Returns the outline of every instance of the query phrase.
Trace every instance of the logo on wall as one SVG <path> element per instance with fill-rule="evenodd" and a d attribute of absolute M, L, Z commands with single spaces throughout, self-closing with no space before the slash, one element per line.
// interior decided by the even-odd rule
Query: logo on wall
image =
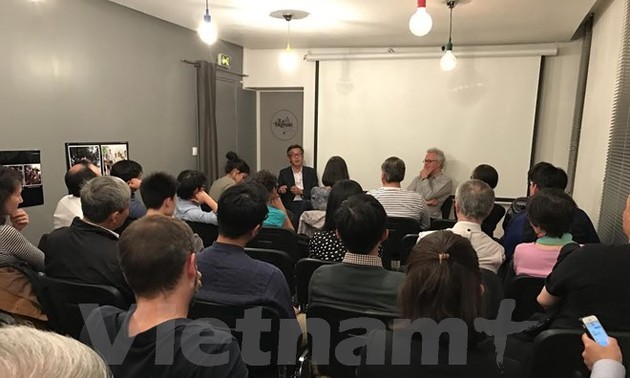
<path fill-rule="evenodd" d="M 298 130 L 298 122 L 296 116 L 291 112 L 287 110 L 280 110 L 275 113 L 272 117 L 271 122 L 271 130 L 274 137 L 280 140 L 286 141 L 292 139 L 296 134 Z"/>

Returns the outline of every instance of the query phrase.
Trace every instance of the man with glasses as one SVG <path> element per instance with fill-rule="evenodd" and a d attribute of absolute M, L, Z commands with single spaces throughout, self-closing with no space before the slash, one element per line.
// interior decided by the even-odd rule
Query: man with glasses
<path fill-rule="evenodd" d="M 312 209 L 310 201 L 311 188 L 318 186 L 318 178 L 315 169 L 303 165 L 304 153 L 302 146 L 296 144 L 288 147 L 287 154 L 290 164 L 290 166 L 283 169 L 279 172 L 278 179 L 278 191 L 284 205 L 292 214 L 292 220 L 295 228 L 297 229 L 297 221 L 303 212 Z"/>
<path fill-rule="evenodd" d="M 425 199 L 429 213 L 432 218 L 442 218 L 441 207 L 445 200 L 451 195 L 453 188 L 452 179 L 441 173 L 445 163 L 445 155 L 440 149 L 432 148 L 427 150 L 426 156 L 425 156 L 423 169 L 420 171 L 419 176 L 415 177 L 407 189 L 419 193 Z"/>

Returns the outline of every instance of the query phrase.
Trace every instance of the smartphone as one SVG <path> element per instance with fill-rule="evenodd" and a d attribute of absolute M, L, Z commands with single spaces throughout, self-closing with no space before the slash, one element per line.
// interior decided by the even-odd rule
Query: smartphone
<path fill-rule="evenodd" d="M 587 333 L 594 341 L 603 346 L 608 346 L 608 336 L 606 332 L 596 316 L 592 315 L 584 317 L 580 318 L 580 322 L 581 321 Z"/>

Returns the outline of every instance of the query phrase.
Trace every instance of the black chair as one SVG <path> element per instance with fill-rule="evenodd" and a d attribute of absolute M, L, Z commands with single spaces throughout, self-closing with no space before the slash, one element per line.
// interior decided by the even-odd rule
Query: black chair
<path fill-rule="evenodd" d="M 389 231 L 389 236 L 382 244 L 382 262 L 384 267 L 389 270 L 392 270 L 391 261 L 401 261 L 401 241 L 404 236 L 410 234 L 418 234 L 420 231 L 420 225 L 417 220 L 411 218 L 397 217 L 387 217 L 386 226 Z"/>
<path fill-rule="evenodd" d="M 407 234 L 401 239 L 400 262 L 401 266 L 406 265 L 411 251 L 417 242 L 419 234 Z"/>
<path fill-rule="evenodd" d="M 49 235 L 48 233 L 44 233 L 40 238 L 37 246 L 38 248 L 39 249 L 45 253 L 45 246 L 47 239 Z"/>
<path fill-rule="evenodd" d="M 271 327 L 269 331 L 264 331 L 260 333 L 259 349 L 262 352 L 271 352 L 271 364 L 267 364 L 263 366 L 256 366 L 248 365 L 248 368 L 250 377 L 275 377 L 284 376 L 287 370 L 294 370 L 296 362 L 289 365 L 280 365 L 277 363 L 278 359 L 278 353 L 280 325 L 280 319 L 278 314 L 273 308 L 266 306 L 242 306 L 218 304 L 200 300 L 194 300 L 191 306 L 188 317 L 191 319 L 208 319 L 211 324 L 216 327 L 229 332 L 235 337 L 242 351 L 246 353 L 247 349 L 242 348 L 243 333 L 237 327 L 237 320 L 245 318 L 245 311 L 255 309 L 261 312 L 261 319 L 271 321 Z M 243 359 L 247 363 L 249 357 L 243 354 Z M 223 324 L 212 321 L 216 319 Z M 296 339 L 296 343 L 301 342 Z"/>
<path fill-rule="evenodd" d="M 544 309 L 537 303 L 537 297 L 546 283 L 544 278 L 525 276 L 516 276 L 506 290 L 506 297 L 515 299 L 516 303 L 516 306 L 512 315 L 512 321 L 521 321 L 529 319 L 534 313 L 545 313 Z"/>
<path fill-rule="evenodd" d="M 277 267 L 283 274 L 286 280 L 292 295 L 295 293 L 294 264 L 290 256 L 286 253 L 279 250 L 259 248 L 254 248 L 246 247 L 245 252 L 252 258 L 269 263 Z"/>
<path fill-rule="evenodd" d="M 378 320 L 378 324 L 389 328 L 392 321 L 397 317 L 397 315 L 368 312 L 360 312 L 351 309 L 314 303 L 309 305 L 307 313 L 307 329 L 312 329 L 308 326 L 310 319 L 323 319 L 330 327 L 330 342 L 328 350 L 328 365 L 321 361 L 317 361 L 317 334 L 309 334 L 309 344 L 311 348 L 309 357 L 317 367 L 321 375 L 331 376 L 334 378 L 350 378 L 355 377 L 356 366 L 348 366 L 340 362 L 337 358 L 335 351 L 339 343 L 349 338 L 362 337 L 367 337 L 372 330 L 384 329 L 381 327 L 370 328 L 375 324 L 363 323 L 363 328 L 350 329 L 346 331 L 340 332 L 339 329 L 340 322 L 350 319 L 367 318 Z M 362 350 L 361 345 L 353 350 L 354 356 L 359 356 Z"/>
<path fill-rule="evenodd" d="M 310 280 L 315 270 L 321 266 L 326 265 L 335 264 L 335 262 L 328 261 L 310 258 L 304 258 L 299 260 L 295 266 L 295 270 L 294 272 L 295 276 L 297 300 L 300 305 L 303 312 L 307 309 L 308 301 L 308 292 Z"/>
<path fill-rule="evenodd" d="M 457 221 L 456 220 L 448 219 L 440 219 L 432 218 L 431 220 L 431 224 L 429 230 L 442 230 L 446 229 L 451 228 L 455 225 Z"/>
<path fill-rule="evenodd" d="M 482 281 L 484 285 L 485 290 L 482 296 L 482 302 L 481 304 L 483 312 L 483 316 L 488 319 L 496 319 L 501 302 L 504 297 L 503 287 L 500 279 L 497 274 L 489 270 L 481 268 Z"/>
<path fill-rule="evenodd" d="M 84 304 L 111 305 L 123 309 L 128 309 L 130 304 L 124 298 L 118 289 L 111 286 L 80 283 L 46 276 L 39 276 L 37 287 L 39 300 L 49 320 L 48 324 L 51 329 L 61 334 L 66 334 L 78 340 L 84 325 L 84 319 L 81 313 L 79 305 Z"/>
<path fill-rule="evenodd" d="M 246 247 L 269 249 L 279 250 L 285 252 L 290 256 L 294 263 L 298 261 L 300 258 L 307 257 L 308 253 L 307 245 L 306 248 L 300 248 L 297 234 L 293 231 L 281 228 L 263 227 L 255 238 L 250 241 Z"/>
<path fill-rule="evenodd" d="M 529 377 L 534 378 L 552 378 L 565 377 L 576 378 L 581 377 L 588 378 L 590 374 L 584 363 L 581 355 L 584 349 L 581 336 L 585 331 L 574 329 L 575 330 L 563 329 L 552 329 L 541 332 L 534 340 L 534 347 Z M 630 353 L 630 332 L 608 332 L 609 335 L 617 339 L 623 354 Z M 630 371 L 630 364 L 628 359 L 624 358 L 624 364 L 626 371 Z"/>
<path fill-rule="evenodd" d="M 444 219 L 450 219 L 451 212 L 453 209 L 454 199 L 454 195 L 450 195 L 443 203 L 441 207 L 441 212 L 443 220 Z"/>
<path fill-rule="evenodd" d="M 190 227 L 194 233 L 195 233 L 202 239 L 204 247 L 210 246 L 218 237 L 218 226 L 206 223 L 187 221 L 185 221 Z"/>

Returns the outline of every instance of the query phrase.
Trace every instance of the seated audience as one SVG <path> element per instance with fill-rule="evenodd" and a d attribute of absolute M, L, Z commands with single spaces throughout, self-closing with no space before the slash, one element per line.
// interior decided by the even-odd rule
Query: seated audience
<path fill-rule="evenodd" d="M 531 188 L 533 186 L 540 189 L 545 187 L 554 188 L 559 188 L 563 189 L 566 187 L 568 180 L 568 176 L 561 174 L 565 171 L 556 169 L 553 165 L 547 162 L 538 162 L 528 171 L 527 178 L 529 186 L 527 195 L 529 196 L 533 195 Z M 503 223 L 503 228 L 505 232 L 514 217 L 526 211 L 526 208 L 528 197 L 518 197 L 512 202 L 505 215 Z"/>
<path fill-rule="evenodd" d="M 603 346 L 597 343 L 585 334 L 583 334 L 582 339 L 584 346 L 584 351 L 582 354 L 584 360 L 584 364 L 592 371 L 590 377 L 593 378 L 622 378 L 626 377 L 626 369 L 622 363 L 623 359 L 622 353 L 617 341 L 615 338 L 609 337 L 607 346 Z"/>
<path fill-rule="evenodd" d="M 176 202 L 175 217 L 184 221 L 204 223 L 217 225 L 217 217 L 215 213 L 217 210 L 217 204 L 205 191 L 205 187 L 207 179 L 204 173 L 194 170 L 184 170 L 178 175 L 177 180 L 179 184 L 177 191 L 178 200 Z M 202 210 L 201 205 L 207 205 L 212 211 L 210 212 Z"/>
<path fill-rule="evenodd" d="M 577 207 L 572 198 L 561 189 L 542 189 L 530 198 L 527 207 L 527 216 L 538 238 L 535 242 L 527 243 L 522 243 L 516 246 L 514 254 L 513 265 L 516 275 L 524 275 L 536 277 L 547 277 L 556 263 L 561 248 L 565 245 L 573 242 L 570 230 Z"/>
<path fill-rule="evenodd" d="M 190 229 L 184 222 L 165 216 L 150 216 L 137 221 L 130 225 L 121 237 L 118 254 L 122 270 L 135 296 L 137 305 L 127 311 L 111 306 L 103 306 L 94 310 L 87 319 L 85 328 L 81 335 L 81 340 L 102 355 L 116 377 L 247 377 L 247 369 L 241 358 L 238 344 L 231 334 L 216 329 L 208 323 L 187 319 L 190 302 L 200 283 Z M 111 353 L 111 344 L 120 345 L 121 353 Z M 216 356 L 225 354 L 225 362 L 217 364 Z"/>
<path fill-rule="evenodd" d="M 322 177 L 322 182 L 323 186 L 316 186 L 311 189 L 311 202 L 314 210 L 326 211 L 329 193 L 336 182 L 349 179 L 348 169 L 344 159 L 338 156 L 332 156 L 327 162 Z"/>
<path fill-rule="evenodd" d="M 257 235 L 268 212 L 266 202 L 267 190 L 261 185 L 255 182 L 247 182 L 227 189 L 219 199 L 218 219 L 219 237 L 212 245 L 201 252 L 198 257 L 198 267 L 202 275 L 202 286 L 198 293 L 197 298 L 220 304 L 244 306 L 267 305 L 277 310 L 281 318 L 296 318 L 288 285 L 283 273 L 276 267 L 268 263 L 251 258 L 245 253 L 244 246 Z"/>
<path fill-rule="evenodd" d="M 42 311 L 33 288 L 28 278 L 14 266 L 25 266 L 34 271 L 44 271 L 44 254 L 19 232 L 29 224 L 29 215 L 22 209 L 18 209 L 19 204 L 23 202 L 21 195 L 22 187 L 22 178 L 19 172 L 7 167 L 0 166 L 0 310 L 10 314 L 19 321 L 46 321 L 47 317 Z M 6 224 L 8 216 L 11 224 Z"/>
<path fill-rule="evenodd" d="M 292 222 L 296 228 L 297 223 L 303 211 L 312 210 L 311 198 L 310 196 L 312 188 L 318 186 L 318 179 L 317 174 L 314 168 L 304 166 L 304 150 L 301 145 L 292 145 L 287 148 L 287 156 L 291 165 L 279 171 L 278 180 L 279 185 L 278 190 L 285 208 L 289 210 L 292 214 Z"/>
<path fill-rule="evenodd" d="M 228 188 L 234 185 L 241 183 L 250 173 L 250 169 L 246 162 L 240 158 L 235 152 L 230 151 L 226 154 L 227 162 L 224 169 L 225 175 L 213 182 L 208 193 L 211 198 L 217 201 L 222 193 Z"/>
<path fill-rule="evenodd" d="M 0 369 L 5 377 L 16 377 L 77 378 L 108 378 L 112 376 L 107 366 L 99 355 L 85 345 L 74 339 L 51 332 L 42 331 L 26 326 L 10 326 L 0 328 Z"/>
<path fill-rule="evenodd" d="M 381 167 L 382 173 L 381 177 L 382 187 L 378 189 L 371 190 L 368 194 L 374 196 L 383 205 L 388 217 L 402 217 L 416 219 L 419 223 L 422 229 L 428 229 L 430 225 L 430 218 L 425 201 L 421 195 L 412 191 L 402 189 L 400 183 L 404 180 L 405 174 L 405 162 L 396 157 L 390 157 L 384 161 Z"/>
<path fill-rule="evenodd" d="M 69 194 L 61 198 L 58 202 L 53 215 L 53 228 L 56 229 L 62 227 L 66 227 L 70 225 L 75 217 L 81 218 L 83 216 L 80 199 L 80 191 L 85 182 L 95 177 L 100 175 L 100 171 L 98 167 L 87 161 L 75 165 L 70 168 L 65 175 L 64 180 Z"/>
<path fill-rule="evenodd" d="M 110 175 L 119 178 L 128 184 L 131 191 L 131 194 L 129 208 L 129 220 L 133 220 L 138 219 L 146 215 L 146 208 L 142 201 L 135 197 L 135 192 L 141 187 L 143 170 L 140 164 L 132 160 L 122 160 L 115 163 L 111 168 Z"/>
<path fill-rule="evenodd" d="M 471 179 L 477 179 L 485 182 L 494 190 L 498 183 L 498 173 L 495 168 L 489 165 L 483 164 L 476 167 L 471 174 Z M 483 221 L 481 227 L 482 229 L 488 236 L 493 237 L 496 226 L 506 213 L 505 207 L 495 203 L 490 213 Z"/>
<path fill-rule="evenodd" d="M 125 221 L 129 212 L 130 190 L 128 184 L 116 177 L 110 176 L 99 176 L 87 182 L 81 190 L 81 201 L 83 213 L 83 219 L 75 218 L 70 226 L 54 230 L 47 238 L 45 244 L 45 272 L 49 277 L 71 280 L 91 284 L 109 285 L 118 289 L 129 302 L 133 301 L 133 296 L 124 278 L 118 262 L 117 252 L 119 235 L 113 231 L 122 225 Z"/>
<path fill-rule="evenodd" d="M 261 170 L 252 177 L 252 181 L 261 184 L 267 191 L 267 202 L 268 214 L 263 223 L 263 227 L 285 228 L 294 231 L 294 228 L 280 197 L 277 192 L 277 188 L 278 184 L 277 179 L 273 174 L 266 170 Z"/>
<path fill-rule="evenodd" d="M 415 177 L 407 189 L 412 191 L 419 192 L 426 202 L 429 215 L 434 218 L 442 218 L 441 208 L 445 200 L 451 195 L 453 187 L 452 179 L 442 173 L 445 163 L 445 155 L 440 149 L 434 148 L 426 150 L 426 155 L 423 161 L 424 165 L 418 176 Z"/>
<path fill-rule="evenodd" d="M 564 170 L 553 166 L 547 163 L 538 163 L 528 172 L 529 186 L 529 196 L 533 196 L 540 190 L 546 188 L 554 188 L 564 190 L 567 184 L 567 176 Z M 502 241 L 505 251 L 507 259 L 511 259 L 516 245 L 526 242 L 531 242 L 535 241 L 537 237 L 527 217 L 526 211 L 514 216 L 507 227 Z M 599 238 L 591 221 L 587 214 L 582 210 L 577 207 L 570 230 L 574 241 L 581 244 L 594 243 L 599 243 Z"/>
<path fill-rule="evenodd" d="M 325 214 L 325 222 L 322 231 L 315 233 L 313 237 L 309 240 L 309 257 L 327 261 L 340 262 L 344 259 L 347 249 L 337 235 L 337 229 L 335 219 L 337 211 L 345 200 L 354 195 L 363 193 L 363 189 L 356 181 L 350 180 L 340 180 L 333 187 L 328 198 L 327 210 Z"/>
<path fill-rule="evenodd" d="M 356 194 L 344 201 L 335 214 L 336 232 L 348 250 L 340 264 L 327 265 L 319 268 L 313 273 L 309 286 L 309 303 L 342 306 L 357 311 L 369 311 L 394 316 L 398 314 L 396 300 L 399 286 L 404 277 L 403 273 L 387 270 L 383 268 L 381 260 L 378 256 L 378 249 L 381 242 L 387 238 L 388 232 L 386 225 L 387 216 L 383 207 L 375 198 L 365 194 Z"/>
<path fill-rule="evenodd" d="M 610 331 L 630 331 L 630 276 L 627 272 L 630 268 L 630 244 L 611 246 L 599 244 L 591 244 L 573 250 L 565 256 L 561 256 L 558 262 L 546 279 L 545 286 L 538 297 L 538 302 L 553 315 L 551 326 L 555 328 L 580 328 L 579 317 L 596 314 L 602 324 Z M 623 214 L 623 231 L 630 239 L 630 196 Z"/>
<path fill-rule="evenodd" d="M 413 322 L 406 326 L 402 325 L 392 331 L 377 331 L 370 334 L 363 351 L 358 373 L 359 377 L 497 377 L 504 373 L 506 377 L 516 377 L 513 362 L 506 359 L 502 367 L 498 366 L 495 357 L 495 350 L 491 339 L 475 331 L 474 320 L 481 315 L 481 297 L 484 290 L 477 256 L 470 242 L 465 238 L 448 231 L 438 231 L 422 239 L 411 251 L 405 278 L 400 289 L 398 301 L 402 317 Z M 454 354 L 448 352 L 450 344 L 461 335 L 454 333 L 447 338 L 437 336 L 425 341 L 416 321 L 425 318 L 430 319 L 438 323 L 451 318 L 461 319 L 467 325 L 468 337 L 466 364 L 449 364 L 449 358 Z M 385 363 L 376 364 L 368 356 L 384 358 Z M 425 357 L 431 359 L 430 355 L 435 355 L 435 361 L 424 362 Z M 394 351 L 405 351 L 405 355 L 393 355 Z M 437 349 L 437 353 L 423 350 L 425 348 Z M 391 363 L 393 358 L 404 363 L 400 364 Z"/>
<path fill-rule="evenodd" d="M 483 219 L 486 219 L 494 204 L 494 193 L 491 187 L 482 181 L 473 179 L 465 182 L 459 185 L 456 191 L 455 198 L 455 210 L 458 221 L 449 231 L 462 236 L 468 239 L 477 253 L 480 267 L 496 273 L 505 259 L 503 247 L 492 238 L 483 232 L 481 226 Z M 430 234 L 435 231 L 429 231 L 420 233 L 418 241 Z"/>

